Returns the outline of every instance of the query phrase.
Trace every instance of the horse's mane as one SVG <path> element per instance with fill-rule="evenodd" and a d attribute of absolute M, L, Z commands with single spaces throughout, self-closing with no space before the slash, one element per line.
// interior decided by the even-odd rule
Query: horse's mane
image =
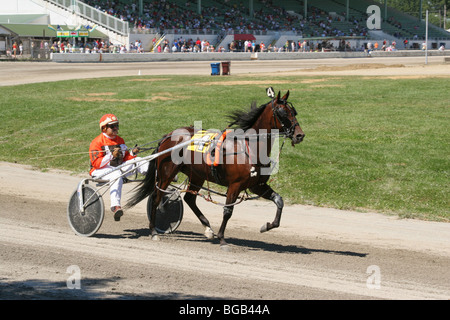
<path fill-rule="evenodd" d="M 253 102 L 250 111 L 242 110 L 236 110 L 230 113 L 227 117 L 231 120 L 230 127 L 235 126 L 235 127 L 243 129 L 244 131 L 250 129 L 256 121 L 261 115 L 265 108 L 267 104 L 262 105 L 256 108 L 255 102 Z"/>

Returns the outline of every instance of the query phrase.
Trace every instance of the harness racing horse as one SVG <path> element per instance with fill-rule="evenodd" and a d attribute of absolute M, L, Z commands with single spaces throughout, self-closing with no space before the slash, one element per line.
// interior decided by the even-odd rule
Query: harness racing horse
<path fill-rule="evenodd" d="M 273 137 L 278 133 L 291 139 L 292 146 L 301 142 L 305 136 L 296 118 L 296 110 L 288 101 L 289 91 L 280 99 L 280 93 L 269 102 L 259 107 L 252 107 L 250 111 L 236 111 L 228 116 L 232 121 L 231 125 L 236 131 L 228 130 L 224 131 L 220 138 L 215 140 L 209 151 L 203 154 L 192 150 L 188 147 L 175 148 L 180 144 L 190 140 L 199 130 L 191 126 L 178 129 L 164 136 L 160 141 L 154 153 L 162 152 L 171 148 L 177 151 L 171 153 L 166 152 L 150 162 L 149 169 L 143 181 L 137 186 L 134 194 L 127 203 L 127 207 L 132 207 L 149 196 L 153 197 L 149 227 L 153 240 L 160 240 L 155 227 L 156 210 L 166 190 L 179 171 L 188 176 L 189 182 L 184 199 L 206 229 L 205 234 L 207 238 L 212 239 L 214 235 L 208 220 L 199 209 L 196 204 L 196 198 L 205 181 L 212 182 L 227 187 L 226 200 L 223 211 L 223 219 L 217 236 L 223 249 L 227 249 L 225 238 L 226 225 L 232 214 L 234 206 L 241 192 L 248 189 L 253 193 L 263 198 L 272 200 L 276 205 L 277 209 L 275 218 L 272 223 L 265 223 L 259 231 L 263 232 L 279 227 L 283 205 L 282 197 L 274 191 L 267 183 L 270 176 L 270 160 L 268 160 L 274 141 Z"/>

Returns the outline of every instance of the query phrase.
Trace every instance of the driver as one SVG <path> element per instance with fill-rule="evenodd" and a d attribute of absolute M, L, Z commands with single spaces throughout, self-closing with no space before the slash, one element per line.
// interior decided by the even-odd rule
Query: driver
<path fill-rule="evenodd" d="M 144 174 L 148 171 L 148 162 L 131 164 L 125 165 L 119 170 L 114 170 L 114 168 L 127 162 L 133 159 L 142 159 L 135 156 L 140 150 L 137 146 L 130 151 L 125 144 L 124 139 L 118 135 L 119 127 L 119 119 L 113 114 L 105 114 L 100 118 L 99 125 L 102 133 L 92 140 L 89 150 L 90 156 L 90 175 L 94 178 L 98 177 L 110 171 L 110 173 L 102 177 L 102 179 L 111 181 L 110 190 L 111 211 L 113 212 L 115 221 L 120 221 L 120 217 L 124 214 L 121 205 L 121 198 L 123 182 L 122 174 L 136 166 L 139 173 Z M 137 171 L 133 170 L 125 175 L 128 176 L 133 174 Z"/>

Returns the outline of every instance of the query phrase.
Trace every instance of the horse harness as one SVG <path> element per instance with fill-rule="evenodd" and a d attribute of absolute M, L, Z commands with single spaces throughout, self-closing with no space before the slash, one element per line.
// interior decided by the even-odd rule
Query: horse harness
<path fill-rule="evenodd" d="M 295 131 L 295 127 L 300 125 L 296 119 L 297 112 L 295 108 L 292 104 L 292 103 L 286 101 L 282 101 L 284 104 L 290 111 L 295 120 L 295 121 L 291 122 L 283 113 L 287 113 L 284 109 L 275 107 L 274 100 L 272 100 L 272 108 L 274 119 L 274 123 L 276 126 L 276 120 L 278 120 L 281 125 L 283 132 L 286 136 L 287 137 L 292 139 Z M 287 126 L 286 122 L 290 122 Z"/>
<path fill-rule="evenodd" d="M 273 98 L 271 108 L 272 108 L 274 127 L 276 127 L 276 120 L 280 123 L 283 131 L 281 134 L 288 138 L 292 139 L 295 131 L 295 127 L 300 125 L 296 119 L 297 112 L 294 106 L 289 102 L 282 100 L 283 104 L 288 108 L 295 120 L 291 121 L 288 119 L 286 111 L 282 108 L 277 108 Z M 222 131 L 219 140 L 213 138 L 209 151 L 207 164 L 210 166 L 211 172 L 216 183 L 221 184 L 221 180 L 218 171 L 219 162 L 218 158 L 222 145 L 225 140 L 228 133 L 228 128 Z M 250 149 L 248 141 L 249 141 L 250 137 L 245 137 L 246 148 L 242 151 L 225 153 L 221 156 L 232 155 L 237 155 L 244 152 L 247 158 L 250 158 Z M 251 171 L 252 176 L 257 174 L 255 166 L 258 164 L 253 164 Z M 280 154 L 284 144 L 284 140 L 279 152 Z M 265 134 L 267 137 L 271 134 Z M 211 161 L 212 157 L 215 161 Z M 259 139 L 260 134 L 258 134 Z M 264 166 L 260 164 L 259 166 Z"/>

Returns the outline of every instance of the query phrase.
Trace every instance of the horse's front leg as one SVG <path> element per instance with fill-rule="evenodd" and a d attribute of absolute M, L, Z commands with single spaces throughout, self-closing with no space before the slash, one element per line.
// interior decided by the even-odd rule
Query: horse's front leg
<path fill-rule="evenodd" d="M 261 184 L 263 185 L 258 185 L 254 187 L 250 188 L 251 191 L 264 198 L 272 201 L 276 204 L 277 208 L 277 212 L 276 213 L 275 218 L 272 223 L 268 222 L 263 225 L 260 230 L 261 233 L 268 231 L 274 228 L 278 228 L 280 224 L 281 217 L 284 204 L 282 197 L 277 193 L 269 186 L 266 184 Z"/>
<path fill-rule="evenodd" d="M 225 231 L 228 220 L 231 218 L 234 207 L 234 205 L 232 205 L 236 200 L 239 194 L 240 190 L 239 187 L 241 186 L 238 184 L 236 185 L 232 185 L 228 187 L 227 193 L 226 206 L 224 207 L 223 214 L 223 219 L 218 233 L 217 236 L 220 242 L 220 248 L 226 251 L 230 250 L 229 249 L 227 242 L 225 240 Z"/>
<path fill-rule="evenodd" d="M 231 218 L 234 207 L 235 206 L 225 206 L 223 212 L 223 219 L 218 233 L 217 236 L 220 242 L 220 248 L 223 250 L 228 251 L 229 249 L 228 244 L 225 240 L 225 231 L 228 220 Z"/>
<path fill-rule="evenodd" d="M 271 196 L 268 198 L 271 200 L 275 203 L 277 207 L 277 211 L 275 217 L 275 218 L 272 223 L 267 222 L 267 223 L 262 226 L 260 230 L 261 233 L 268 231 L 274 228 L 278 228 L 280 224 L 281 217 L 283 206 L 284 208 L 284 203 L 282 197 L 278 194 L 276 192 L 272 191 Z"/>

